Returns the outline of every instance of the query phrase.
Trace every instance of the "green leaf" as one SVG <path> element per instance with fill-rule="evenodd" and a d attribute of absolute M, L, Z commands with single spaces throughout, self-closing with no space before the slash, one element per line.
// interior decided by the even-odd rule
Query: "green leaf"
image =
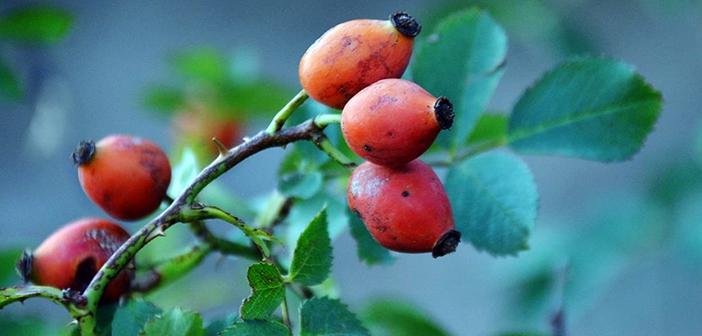
<path fill-rule="evenodd" d="M 323 185 L 323 175 L 319 172 L 312 172 L 308 173 L 296 173 L 283 176 L 280 181 L 279 186 L 281 193 L 293 197 L 306 199 L 315 195 Z"/>
<path fill-rule="evenodd" d="M 201 169 L 195 151 L 189 147 L 181 149 L 177 158 L 171 158 L 171 162 L 176 162 L 173 166 L 173 170 L 171 182 L 168 189 L 168 194 L 173 197 L 182 193 L 187 187 L 198 175 Z"/>
<path fill-rule="evenodd" d="M 481 116 L 472 132 L 468 138 L 468 144 L 471 145 L 492 142 L 506 142 L 507 138 L 508 117 L 504 115 L 492 114 L 485 114 Z"/>
<path fill-rule="evenodd" d="M 366 307 L 361 315 L 364 322 L 373 331 L 373 335 L 402 336 L 424 335 L 441 336 L 447 336 L 450 334 L 437 323 L 429 318 L 427 313 L 409 304 L 394 300 L 376 300 Z"/>
<path fill-rule="evenodd" d="M 290 263 L 297 244 L 300 237 L 310 223 L 318 214 L 321 208 L 326 207 L 329 236 L 332 241 L 348 228 L 348 207 L 346 203 L 345 190 L 333 188 L 322 188 L 314 197 L 307 199 L 301 199 L 294 202 L 289 214 L 283 226 L 284 230 L 284 244 L 289 252 L 285 257 L 287 262 Z"/>
<path fill-rule="evenodd" d="M 323 187 L 323 175 L 319 172 L 317 164 L 305 158 L 298 147 L 294 147 L 285 157 L 279 168 L 278 174 L 279 178 L 278 183 L 278 187 L 281 193 L 287 196 L 305 199 L 312 197 Z"/>
<path fill-rule="evenodd" d="M 313 218 L 298 240 L 288 277 L 289 281 L 294 281 L 308 286 L 320 284 L 327 278 L 331 269 L 332 261 L 332 252 L 331 241 L 329 237 L 327 218 L 327 211 L 325 207 Z"/>
<path fill-rule="evenodd" d="M 206 330 L 206 336 L 219 336 L 226 329 L 231 326 L 236 322 L 239 321 L 238 314 L 231 314 L 222 319 L 217 319 L 212 321 L 207 325 Z"/>
<path fill-rule="evenodd" d="M 164 86 L 152 86 L 147 89 L 144 95 L 143 103 L 146 108 L 168 115 L 174 114 L 176 112 L 184 105 L 185 99 L 184 94 L 180 89 Z"/>
<path fill-rule="evenodd" d="M 164 314 L 158 315 L 148 321 L 141 333 L 145 336 L 160 336 L 164 335 L 175 336 L 200 336 L 204 335 L 205 331 L 202 318 L 199 314 L 195 312 L 182 310 L 181 308 L 174 308 Z"/>
<path fill-rule="evenodd" d="M 123 305 L 117 308 L 112 321 L 112 336 L 129 336 L 138 335 L 140 331 L 148 321 L 156 315 L 161 313 L 161 310 L 157 307 L 150 303 L 142 300 L 129 300 Z"/>
<path fill-rule="evenodd" d="M 502 75 L 507 49 L 507 39 L 504 31 L 486 12 L 476 9 L 471 9 L 455 13 L 441 21 L 432 34 L 425 34 L 418 42 L 416 57 L 412 66 L 413 79 L 424 88 L 434 95 L 448 97 L 454 105 L 456 116 L 451 132 L 444 132 L 451 135 L 451 145 L 454 149 L 464 144 L 480 115 L 488 103 Z"/>
<path fill-rule="evenodd" d="M 245 82 L 236 82 L 226 81 L 220 84 L 215 102 L 219 105 L 218 111 L 223 115 L 240 116 L 242 113 L 250 117 L 267 118 L 271 116 L 286 104 L 293 97 L 294 92 L 287 87 L 276 83 L 270 80 L 261 79 Z"/>
<path fill-rule="evenodd" d="M 549 72 L 524 93 L 514 108 L 509 125 L 509 138 L 512 148 L 521 153 L 559 155 L 602 161 L 619 161 L 628 159 L 640 150 L 647 135 L 652 130 L 662 106 L 662 96 L 628 65 L 614 60 L 594 58 L 579 58 L 568 62 Z"/>
<path fill-rule="evenodd" d="M 394 259 L 387 249 L 381 246 L 370 234 L 361 220 L 358 215 L 352 213 L 348 213 L 351 234 L 356 241 L 357 247 L 357 252 L 359 259 L 369 265 L 384 264 L 388 264 L 394 261 Z"/>
<path fill-rule="evenodd" d="M 306 336 L 343 335 L 347 336 L 364 335 L 370 335 L 367 329 L 361 323 L 353 313 L 349 311 L 346 305 L 337 300 L 325 298 L 314 298 L 304 302 L 300 310 L 301 330 L 301 336 Z"/>
<path fill-rule="evenodd" d="M 0 99 L 13 100 L 17 100 L 21 98 L 24 94 L 23 90 L 18 79 L 12 69 L 0 58 Z"/>
<path fill-rule="evenodd" d="M 47 321 L 37 317 L 29 315 L 20 317 L 6 312 L 3 312 L 2 316 L 0 316 L 0 329 L 3 335 L 39 336 L 56 335 L 61 335 L 60 331 L 66 332 L 60 329 L 59 326 L 48 324 Z"/>
<path fill-rule="evenodd" d="M 178 73 L 187 78 L 209 82 L 220 82 L 227 78 L 228 74 L 228 67 L 227 60 L 220 52 L 213 48 L 209 48 L 203 47 L 181 52 L 173 56 L 171 60 L 171 64 Z"/>
<path fill-rule="evenodd" d="M 15 268 L 16 263 L 24 251 L 20 248 L 7 248 L 0 251 L 0 287 L 4 287 L 9 286 L 13 283 L 19 281 Z"/>
<path fill-rule="evenodd" d="M 41 5 L 43 6 L 26 6 L 15 9 L 0 17 L 0 38 L 7 39 L 19 42 L 31 43 L 52 44 L 58 42 L 65 37 L 72 25 L 73 21 L 72 15 L 59 7 Z"/>
<path fill-rule="evenodd" d="M 241 321 L 234 324 L 230 327 L 224 330 L 220 336 L 289 336 L 289 331 L 286 326 L 279 322 L 271 320 L 251 320 L 249 321 Z"/>
<path fill-rule="evenodd" d="M 243 303 L 240 310 L 241 317 L 246 320 L 257 319 L 267 319 L 274 312 L 284 299 L 285 291 L 283 280 L 279 271 L 275 266 L 267 263 L 258 263 L 250 266 L 248 272 L 247 276 L 249 284 L 252 290 L 251 294 Z"/>
<path fill-rule="evenodd" d="M 515 255 L 520 251 L 528 248 L 527 241 L 530 231 L 534 224 L 537 211 L 538 195 L 532 176 L 527 166 L 514 156 L 499 152 L 489 152 L 461 162 L 450 168 L 446 180 L 447 193 L 452 205 L 457 228 L 463 235 L 464 240 L 468 240 L 479 250 L 485 250 L 494 256 Z"/>

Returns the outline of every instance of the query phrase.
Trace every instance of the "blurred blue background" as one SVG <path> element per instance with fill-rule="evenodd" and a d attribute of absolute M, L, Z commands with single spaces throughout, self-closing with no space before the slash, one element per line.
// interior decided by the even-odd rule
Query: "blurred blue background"
<path fill-rule="evenodd" d="M 170 142 L 167 120 L 145 110 L 140 101 L 145 86 L 171 77 L 165 58 L 176 51 L 204 44 L 230 53 L 242 48 L 255 51 L 263 74 L 297 89 L 297 64 L 302 53 L 323 31 L 340 22 L 355 18 L 382 18 L 401 8 L 421 19 L 443 4 L 438 1 L 352 1 L 342 3 L 320 0 L 294 1 L 155 1 L 112 2 L 82 1 L 51 1 L 75 15 L 74 27 L 64 42 L 48 48 L 0 48 L 19 70 L 28 95 L 20 102 L 0 102 L 0 185 L 4 191 L 0 194 L 0 246 L 35 246 L 56 227 L 81 216 L 105 216 L 84 196 L 68 154 L 81 139 L 98 139 L 109 133 L 127 133 L 147 137 L 166 147 Z M 500 16 L 511 40 L 506 72 L 490 105 L 496 111 L 509 111 L 521 92 L 545 71 L 579 50 L 625 60 L 662 92 L 666 102 L 659 121 L 642 151 L 630 162 L 607 164 L 560 158 L 526 157 L 540 190 L 540 215 L 530 243 L 532 250 L 515 258 L 493 258 L 464 244 L 456 254 L 435 261 L 427 255 L 403 255 L 391 266 L 368 267 L 357 260 L 354 241 L 346 233 L 335 244 L 334 274 L 342 298 L 356 310 L 373 297 L 398 295 L 423 308 L 450 330 L 459 335 L 489 335 L 497 331 L 525 328 L 548 329 L 548 315 L 519 316 L 520 307 L 510 307 L 518 272 L 550 242 L 551 232 L 571 232 L 602 203 L 629 202 L 629 195 L 646 193 L 652 177 L 668 163 L 686 159 L 702 120 L 702 93 L 698 78 L 702 78 L 702 6 L 692 1 L 644 1 L 567 0 L 542 2 L 545 13 L 524 12 L 516 5 L 510 15 Z M 607 285 L 588 288 L 591 301 L 567 317 L 571 335 L 702 335 L 702 279 L 699 265 L 684 268 L 679 257 L 663 249 L 639 252 L 604 268 Z M 284 152 L 276 148 L 250 159 L 225 176 L 225 185 L 237 194 L 248 198 L 275 187 L 276 164 Z M 215 272 L 220 280 L 208 280 L 230 293 L 232 299 L 207 306 L 211 313 L 234 310 L 247 293 L 242 261 L 218 262 L 214 256 L 200 271 Z M 29 302 L 23 306 L 7 309 L 19 316 L 50 312 L 50 318 L 63 323 L 66 317 L 60 309 L 38 302 Z M 11 0 L 0 3 L 0 12 L 18 5 L 36 2 Z M 169 304 L 191 305 L 192 297 L 170 298 Z M 210 286 L 204 295 L 217 301 L 216 290 Z M 264 124 L 253 123 L 248 130 L 249 135 Z M 599 239 L 582 234 L 578 240 Z M 635 224 L 627 234 L 637 236 Z M 138 224 L 126 224 L 133 231 Z"/>

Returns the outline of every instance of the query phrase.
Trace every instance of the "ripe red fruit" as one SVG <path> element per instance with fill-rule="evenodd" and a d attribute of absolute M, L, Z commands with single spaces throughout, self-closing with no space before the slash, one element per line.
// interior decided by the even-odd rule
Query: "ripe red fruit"
<path fill-rule="evenodd" d="M 112 217 L 124 220 L 136 220 L 142 218 L 156 210 L 165 196 L 171 177 L 171 168 L 166 154 L 156 145 L 150 141 L 135 137 L 124 135 L 114 135 L 103 138 L 96 144 L 91 141 L 82 141 L 73 153 L 73 160 L 78 166 L 79 177 L 82 188 L 90 199 Z"/>
<path fill-rule="evenodd" d="M 460 239 L 460 233 L 454 230 L 454 224 L 450 204 L 441 182 L 430 166 L 419 160 L 415 160 L 399 168 L 386 167 L 366 162 L 357 167 L 351 176 L 348 184 L 347 197 L 349 206 L 361 219 L 372 236 L 383 246 L 394 251 L 414 253 L 431 252 L 435 258 L 453 252 Z"/>
<path fill-rule="evenodd" d="M 333 108 L 341 109 L 351 97 L 367 86 L 381 79 L 401 77 L 407 66 L 411 56 L 413 44 L 413 38 L 419 34 L 421 27 L 412 17 L 402 11 L 390 16 L 390 20 L 354 20 L 342 23 L 330 29 L 311 45 L 301 59 L 299 66 L 299 77 L 302 86 L 312 98 Z"/>
<path fill-rule="evenodd" d="M 130 236 L 122 227 L 117 224 L 97 218 L 85 218 L 69 223 L 55 232 L 44 241 L 32 254 L 26 253 L 18 263 L 18 269 L 26 281 L 30 280 L 36 284 L 50 286 L 62 289 L 69 289 L 82 292 L 100 268 L 109 258 Z M 119 274 L 107 287 L 102 298 L 102 302 L 114 302 L 129 290 L 130 283 L 133 273 L 129 268 Z"/>
<path fill-rule="evenodd" d="M 347 103 L 342 112 L 341 128 L 345 139 L 351 149 L 360 156 L 374 163 L 389 166 L 398 166 L 416 159 L 430 147 L 441 129 L 448 129 L 452 125 L 454 116 L 452 104 L 444 97 L 436 98 L 415 83 L 400 79 L 384 79 L 362 90 Z"/>

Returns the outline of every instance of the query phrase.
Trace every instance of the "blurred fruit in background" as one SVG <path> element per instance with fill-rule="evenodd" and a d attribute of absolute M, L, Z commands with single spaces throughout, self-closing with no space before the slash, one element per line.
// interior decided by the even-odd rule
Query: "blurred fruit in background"
<path fill-rule="evenodd" d="M 192 146 L 196 152 L 203 152 L 209 154 L 209 159 L 214 158 L 218 153 L 218 149 L 212 138 L 214 138 L 226 147 L 230 148 L 242 142 L 244 131 L 244 121 L 233 118 L 229 118 L 208 112 L 207 106 L 193 104 L 193 106 L 175 115 L 171 121 L 172 133 L 173 140 L 175 144 L 180 144 Z"/>
<path fill-rule="evenodd" d="M 148 86 L 143 97 L 143 104 L 150 110 L 156 112 L 170 120 L 175 148 L 174 155 L 178 156 L 185 147 L 194 151 L 199 162 L 203 164 L 213 159 L 218 152 L 212 140 L 213 137 L 229 148 L 241 142 L 248 124 L 256 121 L 269 119 L 294 94 L 293 90 L 261 74 L 256 53 L 249 49 L 238 49 L 228 53 L 211 47 L 198 47 L 177 52 L 168 57 L 167 63 L 174 76 L 165 83 Z"/>

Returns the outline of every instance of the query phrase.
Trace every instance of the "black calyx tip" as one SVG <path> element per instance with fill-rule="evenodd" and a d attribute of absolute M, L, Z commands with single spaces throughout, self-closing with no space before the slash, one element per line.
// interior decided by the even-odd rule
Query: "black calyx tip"
<path fill-rule="evenodd" d="M 435 244 L 432 250 L 432 257 L 436 258 L 452 253 L 456 250 L 457 246 L 460 242 L 461 236 L 460 232 L 454 230 L 450 230 L 442 235 L 439 239 Z"/>
<path fill-rule="evenodd" d="M 395 13 L 390 16 L 390 20 L 394 27 L 402 34 L 408 37 L 412 38 L 417 36 L 421 31 L 421 25 L 411 16 L 405 12 L 400 11 Z"/>
<path fill-rule="evenodd" d="M 71 156 L 73 161 L 76 165 L 82 165 L 90 161 L 94 157 L 96 149 L 96 144 L 92 141 L 81 141 L 77 147 L 76 147 Z"/>
<path fill-rule="evenodd" d="M 25 284 L 31 281 L 32 266 L 33 260 L 33 255 L 31 250 L 25 250 L 22 255 L 16 263 L 16 270 L 19 275 L 22 279 Z"/>
<path fill-rule="evenodd" d="M 449 129 L 452 127 L 455 115 L 453 109 L 453 105 L 447 97 L 442 96 L 437 99 L 434 105 L 434 110 L 437 121 L 441 129 Z"/>

